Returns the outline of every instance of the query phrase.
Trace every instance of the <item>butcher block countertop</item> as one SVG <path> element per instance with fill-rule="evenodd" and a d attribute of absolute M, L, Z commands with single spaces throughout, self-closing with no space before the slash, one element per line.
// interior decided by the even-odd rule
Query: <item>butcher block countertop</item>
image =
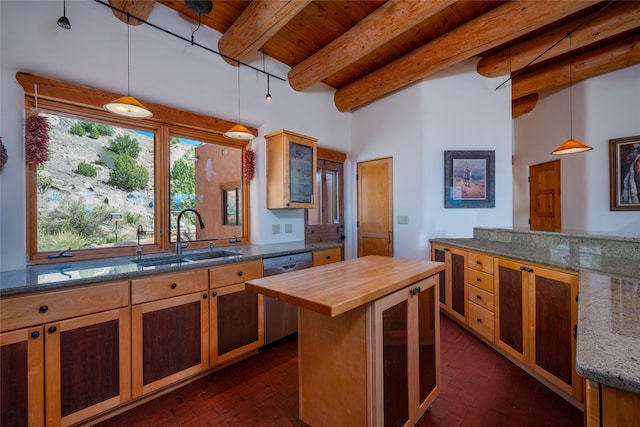
<path fill-rule="evenodd" d="M 389 294 L 444 270 L 444 263 L 439 262 L 396 258 L 371 255 L 364 257 L 292 272 L 285 274 L 246 281 L 246 289 L 329 316 L 334 317 Z"/>

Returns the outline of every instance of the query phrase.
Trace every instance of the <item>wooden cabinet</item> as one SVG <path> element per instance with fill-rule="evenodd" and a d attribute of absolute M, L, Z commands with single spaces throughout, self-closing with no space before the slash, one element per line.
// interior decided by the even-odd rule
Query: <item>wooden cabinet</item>
<path fill-rule="evenodd" d="M 209 269 L 210 283 L 210 362 L 212 366 L 241 356 L 257 349 L 262 346 L 264 341 L 263 296 L 245 289 L 245 281 L 257 278 L 263 277 L 263 265 L 261 260 L 230 264 Z"/>
<path fill-rule="evenodd" d="M 438 375 L 439 355 L 436 342 L 439 342 L 439 318 L 436 314 L 436 292 L 435 279 L 430 286 L 428 278 L 411 286 L 374 302 L 373 345 L 375 357 L 373 361 L 374 379 L 374 425 L 395 426 L 415 425 L 434 400 L 439 391 L 439 380 Z"/>
<path fill-rule="evenodd" d="M 300 308 L 299 355 L 300 395 L 300 419 L 309 425 L 320 426 L 395 426 L 414 425 L 438 395 L 440 388 L 439 365 L 439 323 L 437 295 L 437 276 L 433 275 L 376 300 L 332 317 L 304 308 Z"/>
<path fill-rule="evenodd" d="M 125 281 L 67 290 L 30 295 L 4 298 L 0 302 L 0 309 L 3 317 L 2 330 L 18 326 L 19 330 L 3 332 L 0 336 L 2 347 L 1 359 L 2 383 L 2 425 L 43 425 L 44 419 L 47 426 L 67 426 L 122 404 L 130 399 L 130 340 L 129 283 Z"/>
<path fill-rule="evenodd" d="M 440 273 L 439 285 L 440 301 L 441 310 L 463 323 L 467 323 L 467 302 L 468 298 L 467 281 L 467 251 L 456 247 L 432 244 L 432 260 L 446 263 L 445 271 Z"/>
<path fill-rule="evenodd" d="M 511 356 L 523 362 L 543 378 L 578 401 L 582 401 L 582 381 L 575 369 L 575 357 L 576 341 L 578 276 L 572 273 L 564 272 L 512 260 L 496 258 L 495 264 L 496 284 L 496 313 L 495 332 L 496 344 Z"/>
<path fill-rule="evenodd" d="M 597 383 L 590 380 L 586 380 L 585 405 L 585 427 L 628 427 L 637 426 L 640 415 L 640 394 Z"/>
<path fill-rule="evenodd" d="M 317 139 L 285 130 L 281 130 L 266 135 L 267 159 L 267 209 L 290 208 L 315 208 L 316 164 L 317 151 L 316 144 Z"/>
<path fill-rule="evenodd" d="M 494 342 L 494 278 L 493 274 L 494 262 L 492 256 L 485 254 L 469 251 L 468 254 L 467 288 L 468 300 L 468 325 L 479 334 L 491 342 Z"/>
<path fill-rule="evenodd" d="M 312 252 L 312 265 L 317 266 L 334 263 L 336 262 L 340 262 L 342 257 L 341 254 L 341 247 L 326 249 Z"/>
<path fill-rule="evenodd" d="M 209 334 L 208 271 L 204 269 L 154 276 L 132 280 L 131 285 L 132 299 L 132 397 L 137 397 L 166 386 L 209 368 Z"/>

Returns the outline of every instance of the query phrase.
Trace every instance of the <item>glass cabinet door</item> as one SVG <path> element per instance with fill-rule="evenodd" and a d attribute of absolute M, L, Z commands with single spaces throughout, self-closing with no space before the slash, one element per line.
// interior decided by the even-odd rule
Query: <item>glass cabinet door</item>
<path fill-rule="evenodd" d="M 290 193 L 290 201 L 296 203 L 313 203 L 314 172 L 313 167 L 313 147 L 290 141 L 289 144 L 289 162 L 290 180 L 289 187 Z"/>

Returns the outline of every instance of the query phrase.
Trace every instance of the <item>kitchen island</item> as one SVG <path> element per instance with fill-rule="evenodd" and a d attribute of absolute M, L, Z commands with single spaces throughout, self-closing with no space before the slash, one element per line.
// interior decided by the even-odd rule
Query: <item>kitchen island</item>
<path fill-rule="evenodd" d="M 247 289 L 299 306 L 299 372 L 300 420 L 315 427 L 338 426 L 414 425 L 439 394 L 439 346 L 438 273 L 444 269 L 444 263 L 375 256 L 360 258 L 272 277 L 246 281 Z"/>

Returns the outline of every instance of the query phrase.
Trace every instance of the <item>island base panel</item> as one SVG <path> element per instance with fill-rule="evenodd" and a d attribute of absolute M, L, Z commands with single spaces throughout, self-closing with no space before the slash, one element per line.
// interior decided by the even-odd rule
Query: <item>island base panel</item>
<path fill-rule="evenodd" d="M 367 379 L 368 375 L 366 315 L 367 306 L 362 306 L 335 317 L 331 317 L 301 308 L 299 312 L 299 356 L 300 418 L 303 422 L 315 427 L 346 425 L 353 426 L 368 426 Z"/>

